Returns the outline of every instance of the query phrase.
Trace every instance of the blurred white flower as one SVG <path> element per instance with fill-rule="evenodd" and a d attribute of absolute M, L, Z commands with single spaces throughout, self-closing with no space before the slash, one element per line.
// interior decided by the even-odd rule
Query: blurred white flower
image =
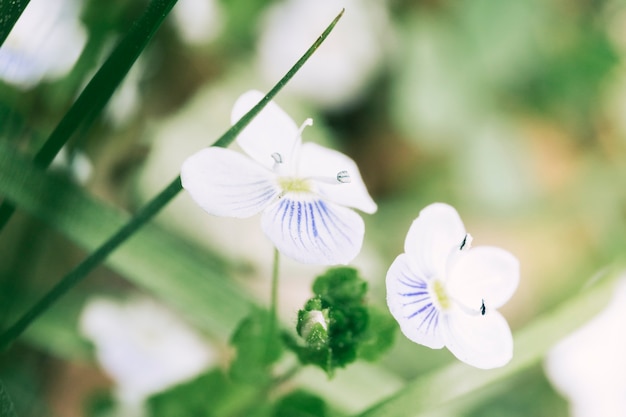
<path fill-rule="evenodd" d="M 77 0 L 31 0 L 4 43 L 0 49 L 0 78 L 9 83 L 25 88 L 31 87 L 44 79 L 52 79 L 60 77 L 72 68 L 79 56 L 86 42 L 86 32 L 79 20 L 80 7 Z"/>
<path fill-rule="evenodd" d="M 605 310 L 579 329 L 558 343 L 547 355 L 544 366 L 547 375 L 553 386 L 567 398 L 570 404 L 570 412 L 572 417 L 623 417 L 626 412 L 626 275 L 618 283 L 612 300 Z"/>
<path fill-rule="evenodd" d="M 82 312 L 80 319 L 80 331 L 95 344 L 96 358 L 102 367 L 116 383 L 116 394 L 121 403 L 127 406 L 140 406 L 147 397 L 193 377 L 200 373 L 214 362 L 215 354 L 206 342 L 188 326 L 166 308 L 147 298 L 136 298 L 121 302 L 111 299 L 99 297 L 89 301 Z"/>
<path fill-rule="evenodd" d="M 222 27 L 221 10 L 218 3 L 214 0 L 179 0 L 172 11 L 172 16 L 175 27 L 182 39 L 186 42 L 192 45 L 202 45 L 208 43 L 217 37 L 221 31 Z"/>
<path fill-rule="evenodd" d="M 63 146 L 52 161 L 51 166 L 52 170 L 64 171 L 68 173 L 73 180 L 80 184 L 85 184 L 90 179 L 93 172 L 93 165 L 91 161 L 85 153 L 79 150 L 68 151 L 67 147 Z"/>
<path fill-rule="evenodd" d="M 334 0 L 285 0 L 269 8 L 263 19 L 258 48 L 258 58 L 261 71 L 270 82 L 276 82 L 299 59 L 309 45 L 314 42 L 324 28 L 332 21 L 342 8 L 346 9 L 344 15 L 327 40 L 315 53 L 289 84 L 289 90 L 322 107 L 329 108 L 339 108 L 357 100 L 385 63 L 385 57 L 390 48 L 390 24 L 384 1 L 376 0 L 345 0 L 338 2 Z"/>
<path fill-rule="evenodd" d="M 508 301 L 518 286 L 519 278 L 519 262 L 512 254 L 499 248 L 483 246 L 470 249 L 471 239 L 455 209 L 447 204 L 435 203 L 423 209 L 410 227 L 405 243 L 405 252 L 397 257 L 390 267 L 386 278 L 388 307 L 405 335 L 414 342 L 436 349 L 446 346 L 458 359 L 478 368 L 488 369 L 502 366 L 509 362 L 513 353 L 513 341 L 510 329 L 505 319 L 496 309 Z"/>
<path fill-rule="evenodd" d="M 266 235 L 282 253 L 300 262 L 314 264 L 344 264 L 349 262 L 360 252 L 364 234 L 364 224 L 362 218 L 348 207 L 356 208 L 368 213 L 376 212 L 377 206 L 369 195 L 354 161 L 342 153 L 311 143 L 301 144 L 301 130 L 310 123 L 310 119 L 299 129 L 290 117 L 271 101 L 261 112 L 238 136 L 237 142 L 249 157 L 232 150 L 214 147 L 203 149 L 190 157 L 182 164 L 181 175 L 182 184 L 197 204 L 210 214 L 245 219 L 263 211 L 262 227 Z M 233 124 L 264 97 L 259 91 L 250 91 L 240 97 L 233 108 L 231 119 Z"/>

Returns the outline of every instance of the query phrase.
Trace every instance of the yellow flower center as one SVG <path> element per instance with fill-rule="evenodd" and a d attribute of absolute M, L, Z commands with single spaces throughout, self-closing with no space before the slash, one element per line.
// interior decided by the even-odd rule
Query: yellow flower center
<path fill-rule="evenodd" d="M 432 290 L 441 308 L 445 310 L 449 308 L 451 304 L 447 294 L 443 285 L 440 280 L 435 280 L 432 286 Z"/>
<path fill-rule="evenodd" d="M 301 178 L 286 177 L 282 177 L 278 180 L 280 186 L 284 192 L 311 192 L 311 185 L 309 180 Z"/>

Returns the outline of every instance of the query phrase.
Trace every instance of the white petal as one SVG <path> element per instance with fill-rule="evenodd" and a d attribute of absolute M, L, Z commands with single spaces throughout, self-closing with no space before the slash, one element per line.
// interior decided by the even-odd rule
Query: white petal
<path fill-rule="evenodd" d="M 428 287 L 428 277 L 421 276 L 412 271 L 406 254 L 401 254 L 395 259 L 387 273 L 386 279 L 387 297 L 387 303 L 391 313 L 400 325 L 402 332 L 413 342 L 437 349 L 442 348 L 444 345 L 439 324 L 440 315 L 431 298 Z"/>
<path fill-rule="evenodd" d="M 446 346 L 458 359 L 472 366 L 483 369 L 489 369 L 503 366 L 511 360 L 513 353 L 513 338 L 508 324 L 502 315 L 494 310 L 489 311 L 484 315 L 472 315 L 456 310 L 446 315 L 442 321 L 442 331 Z"/>
<path fill-rule="evenodd" d="M 278 197 L 280 189 L 273 174 L 243 154 L 231 150 L 220 148 L 206 148 L 189 157 L 184 162 L 181 169 L 181 181 L 183 186 L 190 194 L 196 203 L 209 213 L 215 215 L 242 218 L 249 217 L 261 211 Z"/>
<path fill-rule="evenodd" d="M 247 154 L 266 167 L 271 169 L 275 163 L 274 154 L 279 154 L 286 168 L 284 173 L 290 173 L 295 166 L 295 162 L 293 157 L 300 134 L 294 121 L 275 103 L 271 100 L 263 109 L 237 137 L 237 142 Z M 238 98 L 231 113 L 231 124 L 235 123 L 261 100 L 265 96 L 261 92 L 253 90 L 245 93 Z"/>
<path fill-rule="evenodd" d="M 262 225 L 264 231 L 280 252 L 302 263 L 324 265 L 347 264 L 360 252 L 364 235 L 364 223 L 360 216 L 352 210 L 317 198 L 311 194 L 301 193 L 288 193 L 279 201 L 270 206 L 263 214 Z"/>
<path fill-rule="evenodd" d="M 450 296 L 469 308 L 478 310 L 481 306 L 483 301 L 487 309 L 497 309 L 508 301 L 518 286 L 519 280 L 519 261 L 509 252 L 499 248 L 483 246 L 473 248 L 467 251 L 461 251 L 449 266 L 447 286 Z"/>
<path fill-rule="evenodd" d="M 359 209 L 367 213 L 373 213 L 377 210 L 377 206 L 368 193 L 356 163 L 352 159 L 340 152 L 323 147 L 314 143 L 306 143 L 301 146 L 298 168 L 298 175 L 307 178 L 317 178 L 316 184 L 318 193 L 328 199 L 338 204 Z M 340 183 L 337 179 L 337 175 L 345 170 L 351 182 Z"/>
<path fill-rule="evenodd" d="M 424 208 L 413 222 L 406 237 L 405 246 L 405 251 L 415 269 L 429 277 L 438 276 L 443 280 L 446 272 L 446 265 L 449 255 L 460 248 L 466 234 L 464 226 L 458 214 L 454 208 L 444 203 L 434 203 Z"/>

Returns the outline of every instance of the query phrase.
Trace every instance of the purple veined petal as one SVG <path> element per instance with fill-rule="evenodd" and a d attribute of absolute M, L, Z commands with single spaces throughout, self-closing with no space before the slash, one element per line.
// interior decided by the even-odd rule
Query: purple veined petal
<path fill-rule="evenodd" d="M 344 206 L 356 208 L 370 214 L 376 212 L 377 206 L 369 194 L 356 164 L 352 159 L 340 152 L 326 148 L 314 143 L 306 143 L 301 146 L 298 167 L 298 176 L 308 178 L 319 179 L 315 183 L 319 194 L 331 201 Z M 348 176 L 341 182 L 338 178 L 339 173 L 343 173 Z"/>
<path fill-rule="evenodd" d="M 352 210 L 318 198 L 311 194 L 305 193 L 287 193 L 284 197 L 270 206 L 264 213 L 262 219 L 262 227 L 264 231 L 280 252 L 302 263 L 324 265 L 347 264 L 359 254 L 362 245 L 364 234 L 364 224 L 362 218 Z"/>
<path fill-rule="evenodd" d="M 413 222 L 407 234 L 405 242 L 405 252 L 414 268 L 427 276 L 435 276 L 445 280 L 447 259 L 453 251 L 459 249 L 465 237 L 466 233 L 464 226 L 456 210 L 449 205 L 442 203 L 434 203 L 421 210 L 420 214 Z"/>
<path fill-rule="evenodd" d="M 496 247 L 481 246 L 460 252 L 449 266 L 447 281 L 447 286 L 450 296 L 469 308 L 478 310 L 484 301 L 485 306 L 490 309 L 495 309 L 500 307 L 508 301 L 517 288 L 519 281 L 519 261 L 509 252 Z"/>
<path fill-rule="evenodd" d="M 255 160 L 267 168 L 272 169 L 278 157 L 286 168 L 281 171 L 290 174 L 295 167 L 294 153 L 301 134 L 296 124 L 275 102 L 271 101 L 261 111 L 241 132 L 237 138 L 237 142 L 242 149 Z M 231 124 L 235 123 L 262 99 L 265 95 L 258 91 L 252 90 L 240 96 L 234 105 L 231 114 Z"/>
<path fill-rule="evenodd" d="M 441 314 L 435 306 L 430 294 L 428 277 L 413 272 L 406 254 L 401 254 L 394 261 L 388 271 L 386 277 L 387 303 L 391 313 L 399 324 L 404 335 L 413 342 L 435 349 L 443 348 L 444 344 L 440 327 Z"/>
<path fill-rule="evenodd" d="M 190 194 L 194 201 L 210 214 L 221 216 L 241 218 L 249 217 L 260 212 L 275 200 L 280 193 L 280 188 L 277 183 L 275 175 L 243 154 L 228 149 L 218 148 L 205 148 L 186 159 L 181 167 L 181 181 L 183 186 Z"/>
<path fill-rule="evenodd" d="M 460 360 L 472 366 L 483 369 L 490 369 L 504 366 L 512 359 L 513 351 L 513 338 L 508 324 L 502 315 L 494 310 L 488 310 L 485 315 L 477 314 L 469 314 L 457 308 L 442 319 L 442 333 L 446 347 Z"/>

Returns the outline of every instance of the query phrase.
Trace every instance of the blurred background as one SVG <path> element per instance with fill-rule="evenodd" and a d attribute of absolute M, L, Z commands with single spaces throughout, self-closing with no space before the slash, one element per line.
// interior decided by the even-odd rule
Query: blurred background
<path fill-rule="evenodd" d="M 0 324 L 4 329 L 123 222 L 175 178 L 185 157 L 215 141 L 229 127 L 230 109 L 239 95 L 250 89 L 269 91 L 343 7 L 347 10 L 333 33 L 275 100 L 300 124 L 309 116 L 315 120 L 302 137 L 340 150 L 355 159 L 380 211 L 366 216 L 365 246 L 354 264 L 370 284 L 370 302 L 385 307 L 384 276 L 392 260 L 401 252 L 409 225 L 423 207 L 438 200 L 456 206 L 475 245 L 497 245 L 517 255 L 523 268 L 519 290 L 502 310 L 514 332 L 577 293 L 599 272 L 625 257 L 626 237 L 626 3 L 620 0 L 437 1 L 379 0 L 179 0 L 94 125 L 75 134 L 52 166 L 49 192 L 58 204 L 51 215 L 47 208 L 19 210 L 0 236 Z M 183 191 L 158 217 L 151 227 L 133 238 L 30 329 L 9 352 L 0 355 L 0 376 L 20 416 L 101 416 L 113 397 L 133 407 L 152 394 L 230 360 L 228 338 L 238 320 L 249 312 L 249 302 L 267 306 L 273 248 L 261 232 L 259 218 L 240 220 L 209 217 Z M 148 1 L 32 0 L 0 51 L 0 138 L 3 148 L 33 156 L 120 38 L 147 7 Z M 320 370 L 299 375 L 345 414 L 360 411 L 423 373 L 455 360 L 447 350 L 432 351 L 398 336 L 394 348 L 380 363 L 353 366 L 328 383 Z M 547 381 L 540 363 L 448 414 L 467 416 L 567 416 L 568 404 Z M 310 295 L 310 283 L 323 268 L 303 266 L 285 259 L 281 266 L 280 311 L 284 324 L 294 324 L 297 310 Z M 79 204 L 60 211 L 64 198 Z M 170 360 L 173 371 L 156 369 Z"/>

